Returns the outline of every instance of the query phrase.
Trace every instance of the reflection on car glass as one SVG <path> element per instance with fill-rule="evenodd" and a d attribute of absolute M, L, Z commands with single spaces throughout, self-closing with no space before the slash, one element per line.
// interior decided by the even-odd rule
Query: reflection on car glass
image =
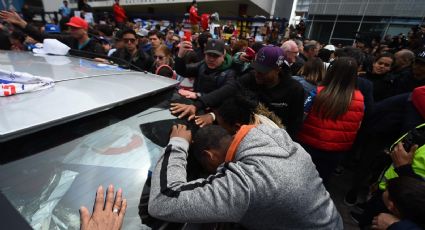
<path fill-rule="evenodd" d="M 64 159 L 63 163 L 68 164 L 78 164 L 100 166 L 126 168 L 141 169 L 141 167 L 146 167 L 146 172 L 151 168 L 149 167 L 157 161 L 162 150 L 160 147 L 147 140 L 141 133 L 134 130 L 129 126 L 118 123 L 90 134 L 84 138 L 80 144 L 76 146 L 74 150 Z"/>

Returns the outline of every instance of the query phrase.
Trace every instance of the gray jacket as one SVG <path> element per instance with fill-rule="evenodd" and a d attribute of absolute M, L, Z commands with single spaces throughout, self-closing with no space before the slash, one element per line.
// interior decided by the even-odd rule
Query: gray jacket
<path fill-rule="evenodd" d="M 217 170 L 216 174 L 204 179 L 187 182 L 186 177 L 187 152 L 190 144 L 182 138 L 172 138 L 163 155 L 157 165 L 152 177 L 151 191 L 149 203 L 149 213 L 156 218 L 172 222 L 206 223 L 225 222 L 238 223 L 249 229 L 343 229 L 343 222 L 334 204 L 324 186 L 308 153 L 298 144 L 292 141 L 284 129 L 275 129 L 264 125 L 260 125 L 249 132 L 239 145 L 234 162 L 224 164 Z"/>

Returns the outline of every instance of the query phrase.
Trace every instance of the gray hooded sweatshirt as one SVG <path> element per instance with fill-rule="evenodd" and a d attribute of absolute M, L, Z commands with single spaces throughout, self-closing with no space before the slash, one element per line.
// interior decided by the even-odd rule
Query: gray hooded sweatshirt
<path fill-rule="evenodd" d="M 324 186 L 308 153 L 298 144 L 293 142 L 285 130 L 273 128 L 264 125 L 260 125 L 250 130 L 238 147 L 234 161 L 220 166 L 215 174 L 203 179 L 187 182 L 186 169 L 189 143 L 181 138 L 171 138 L 170 142 L 158 163 L 152 176 L 151 190 L 149 204 L 149 212 L 153 217 L 170 222 L 195 223 L 222 223 L 227 222 L 238 223 L 249 229 L 343 229 L 343 222 L 334 204 Z"/>

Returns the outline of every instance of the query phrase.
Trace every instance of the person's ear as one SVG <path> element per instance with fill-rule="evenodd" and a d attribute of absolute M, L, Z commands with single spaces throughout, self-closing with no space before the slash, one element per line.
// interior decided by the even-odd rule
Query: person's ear
<path fill-rule="evenodd" d="M 204 150 L 204 154 L 205 154 L 206 158 L 210 163 L 214 158 L 215 157 L 213 152 L 209 150 Z"/>

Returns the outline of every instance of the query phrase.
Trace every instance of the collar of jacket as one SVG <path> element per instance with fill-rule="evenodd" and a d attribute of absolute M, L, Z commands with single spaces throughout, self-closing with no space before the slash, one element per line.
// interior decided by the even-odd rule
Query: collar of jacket
<path fill-rule="evenodd" d="M 247 134 L 248 134 L 251 129 L 256 127 L 256 125 L 243 125 L 236 134 L 226 154 L 225 163 L 234 161 L 236 156 L 236 152 L 240 144 Z"/>
<path fill-rule="evenodd" d="M 222 71 L 226 70 L 230 68 L 232 64 L 232 57 L 228 54 L 226 52 L 224 59 L 224 60 L 222 64 L 219 68 L 220 71 Z"/>

